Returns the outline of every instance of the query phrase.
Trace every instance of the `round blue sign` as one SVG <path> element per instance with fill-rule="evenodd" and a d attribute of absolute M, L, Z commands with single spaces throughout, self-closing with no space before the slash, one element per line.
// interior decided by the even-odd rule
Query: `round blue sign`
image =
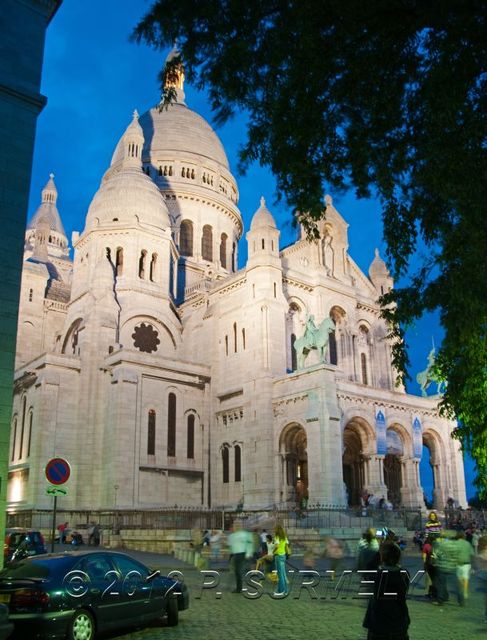
<path fill-rule="evenodd" d="M 52 458 L 47 464 L 45 470 L 45 474 L 48 481 L 52 484 L 57 485 L 61 485 L 65 483 L 69 479 L 71 471 L 69 463 L 65 459 L 61 458 Z"/>

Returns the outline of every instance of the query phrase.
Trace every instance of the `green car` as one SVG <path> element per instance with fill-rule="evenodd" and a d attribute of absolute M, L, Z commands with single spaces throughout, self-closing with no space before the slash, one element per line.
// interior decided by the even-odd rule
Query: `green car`
<path fill-rule="evenodd" d="M 14 624 L 14 638 L 66 638 L 70 640 L 93 640 L 99 632 L 133 626 L 140 626 L 164 617 L 170 626 L 178 624 L 180 610 L 188 609 L 189 597 L 187 587 L 183 582 L 162 576 L 126 554 L 107 551 L 67 552 L 31 557 L 12 564 L 0 572 L 0 602 L 8 605 L 10 612 L 9 621 Z"/>

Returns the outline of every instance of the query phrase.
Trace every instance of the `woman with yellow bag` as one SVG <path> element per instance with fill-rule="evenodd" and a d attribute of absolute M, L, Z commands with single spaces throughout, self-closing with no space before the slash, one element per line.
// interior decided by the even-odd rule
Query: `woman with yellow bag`
<path fill-rule="evenodd" d="M 274 555 L 278 579 L 277 591 L 273 594 L 276 596 L 280 596 L 287 595 L 288 591 L 288 584 L 286 572 L 286 561 L 290 554 L 289 542 L 282 526 L 278 524 L 275 529 L 274 538 Z"/>

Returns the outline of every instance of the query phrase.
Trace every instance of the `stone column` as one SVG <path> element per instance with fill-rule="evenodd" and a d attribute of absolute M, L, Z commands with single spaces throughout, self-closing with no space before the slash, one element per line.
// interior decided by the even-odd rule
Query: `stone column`
<path fill-rule="evenodd" d="M 369 470 L 369 477 L 368 492 L 380 498 L 383 494 L 385 496 L 387 492 L 387 488 L 384 482 L 384 475 L 383 466 L 384 456 L 375 454 L 370 457 Z"/>
<path fill-rule="evenodd" d="M 419 486 L 418 477 L 418 471 L 419 467 L 417 459 L 411 458 L 403 458 L 401 459 L 402 473 L 401 500 L 402 507 L 421 507 L 423 503 L 421 487 Z"/>

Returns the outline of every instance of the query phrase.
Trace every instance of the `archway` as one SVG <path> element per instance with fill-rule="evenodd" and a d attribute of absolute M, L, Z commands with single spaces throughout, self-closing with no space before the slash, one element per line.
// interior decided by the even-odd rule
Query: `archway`
<path fill-rule="evenodd" d="M 286 488 L 286 496 L 288 501 L 295 501 L 297 505 L 301 505 L 303 500 L 307 501 L 308 497 L 308 467 L 307 444 L 307 437 L 304 429 L 301 425 L 295 424 L 286 428 L 281 435 L 281 444 L 280 448 L 284 463 L 283 475 L 284 485 Z"/>
<path fill-rule="evenodd" d="M 401 504 L 402 472 L 402 466 L 401 461 L 404 454 L 404 444 L 401 437 L 398 432 L 393 429 L 389 428 L 386 435 L 387 449 L 387 453 L 384 459 L 383 467 L 384 475 L 384 482 L 387 488 L 387 499 L 396 507 Z"/>
<path fill-rule="evenodd" d="M 343 436 L 343 456 L 342 460 L 343 476 L 344 483 L 347 491 L 348 506 L 357 505 L 360 503 L 360 497 L 364 491 L 365 479 L 362 449 L 362 443 L 360 435 L 357 429 L 354 425 L 346 425 Z"/>

